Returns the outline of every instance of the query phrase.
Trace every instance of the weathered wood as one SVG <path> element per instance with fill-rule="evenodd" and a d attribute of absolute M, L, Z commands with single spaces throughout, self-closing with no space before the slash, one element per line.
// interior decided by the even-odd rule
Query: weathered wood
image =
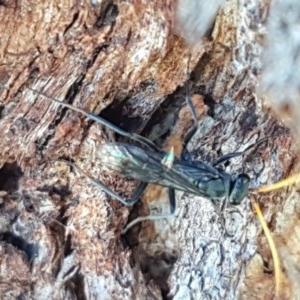
<path fill-rule="evenodd" d="M 46 3 L 6 3 L 0 7 L 0 30 L 1 34 L 0 97 L 3 107 L 1 118 L 0 184 L 2 200 L 0 215 L 1 251 L 0 293 L 5 298 L 22 296 L 37 299 L 158 299 L 168 295 L 175 299 L 236 298 L 240 287 L 245 278 L 245 266 L 255 254 L 258 242 L 263 259 L 270 256 L 263 238 L 258 238 L 257 225 L 247 198 L 239 208 L 241 213 L 226 212 L 225 227 L 210 200 L 178 193 L 178 208 L 174 219 L 142 224 L 140 233 L 134 228 L 134 246 L 132 234 L 127 236 L 130 248 L 120 233 L 127 221 L 130 210 L 107 196 L 78 173 L 63 164 L 53 161 L 59 158 L 72 160 L 93 177 L 99 178 L 114 190 L 129 196 L 137 184 L 104 169 L 97 160 L 97 146 L 115 137 L 108 130 L 71 111 L 64 109 L 26 88 L 31 87 L 53 97 L 95 113 L 100 113 L 116 124 L 130 131 L 141 132 L 165 98 L 187 81 L 188 60 L 191 52 L 190 70 L 194 71 L 189 85 L 199 118 L 199 128 L 187 147 L 196 159 L 212 160 L 223 154 L 243 149 L 263 136 L 275 134 L 268 144 L 233 161 L 227 170 L 234 173 L 247 171 L 252 177 L 252 187 L 274 182 L 288 175 L 297 165 L 293 152 L 292 141 L 286 130 L 263 106 L 262 100 L 256 95 L 257 75 L 261 66 L 259 37 L 253 34 L 253 23 L 263 24 L 267 3 L 255 3 L 252 8 L 230 0 L 219 13 L 212 31 L 200 44 L 195 43 L 191 49 L 182 38 L 174 35 L 175 4 L 171 1 L 102 1 L 90 3 L 53 1 Z M 160 124 L 154 135 L 160 135 L 164 124 L 168 127 L 174 117 L 178 119 L 165 147 L 176 146 L 176 153 L 181 154 L 184 136 L 193 123 L 187 107 L 171 109 L 159 115 Z M 260 200 L 271 226 L 277 212 L 281 211 L 287 197 L 286 193 L 261 196 Z M 142 212 L 148 209 L 166 209 L 164 191 L 151 188 L 144 194 Z M 248 274 L 241 295 L 248 300 L 255 290 Z M 267 298 L 273 293 L 273 284 L 263 290 Z M 262 271 L 259 275 L 260 281 L 270 283 Z M 173 97 L 175 103 L 176 95 L 185 96 L 180 89 Z M 152 201 L 155 194 L 161 201 Z"/>

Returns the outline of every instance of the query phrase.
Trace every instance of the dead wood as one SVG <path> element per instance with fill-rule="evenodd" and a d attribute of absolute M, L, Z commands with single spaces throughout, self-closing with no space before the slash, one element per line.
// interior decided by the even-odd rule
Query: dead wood
<path fill-rule="evenodd" d="M 220 11 L 214 25 L 203 40 L 191 49 L 184 39 L 174 35 L 175 5 L 170 1 L 103 1 L 87 3 L 56 1 L 45 3 L 6 2 L 0 6 L 1 32 L 0 97 L 2 103 L 1 122 L 0 184 L 2 201 L 0 217 L 1 249 L 0 294 L 7 299 L 20 297 L 38 299 L 155 299 L 166 297 L 184 299 L 226 298 L 233 299 L 238 295 L 250 299 L 263 291 L 266 297 L 273 295 L 274 284 L 261 266 L 270 261 L 270 254 L 251 209 L 250 200 L 246 199 L 237 211 L 228 211 L 223 222 L 209 199 L 178 193 L 176 218 L 151 224 L 147 221 L 125 238 L 121 236 L 121 230 L 128 220 L 130 209 L 111 199 L 78 173 L 56 160 L 62 158 L 73 161 L 95 178 L 99 178 L 113 189 L 126 196 L 131 195 L 136 183 L 104 169 L 97 160 L 97 148 L 108 140 L 116 139 L 111 132 L 80 115 L 60 107 L 44 97 L 26 88 L 31 87 L 50 96 L 103 116 L 124 129 L 157 137 L 171 132 L 166 147 L 178 145 L 177 155 L 181 153 L 184 136 L 192 123 L 182 103 L 186 92 L 181 87 L 186 83 L 193 97 L 199 118 L 199 127 L 187 147 L 195 159 L 211 161 L 224 154 L 243 149 L 265 136 L 272 136 L 268 143 L 234 161 L 227 167 L 234 174 L 245 172 L 251 175 L 252 187 L 274 182 L 288 175 L 297 165 L 291 138 L 287 130 L 268 110 L 264 110 L 262 101 L 256 93 L 260 63 L 261 38 L 257 23 L 263 27 L 269 3 L 257 3 L 251 7 L 230 0 Z M 290 191 L 263 196 L 259 198 L 272 230 L 278 230 L 275 216 L 284 212 L 287 199 L 296 212 L 296 197 L 288 198 Z M 256 290 L 252 283 L 256 281 L 244 269 L 254 255 L 258 266 L 261 289 Z M 141 210 L 162 210 L 147 192 L 142 202 L 146 205 Z M 189 55 L 192 78 L 187 83 Z M 283 215 L 280 223 L 293 231 Z M 285 297 L 292 292 L 287 284 Z M 284 252 L 290 250 L 285 242 Z"/>

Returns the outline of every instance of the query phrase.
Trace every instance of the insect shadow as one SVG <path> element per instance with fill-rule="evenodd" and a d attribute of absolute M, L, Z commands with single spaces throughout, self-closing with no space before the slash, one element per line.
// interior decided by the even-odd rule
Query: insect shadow
<path fill-rule="evenodd" d="M 102 164 L 111 170 L 133 179 L 140 181 L 140 183 L 130 199 L 125 199 L 110 189 L 100 181 L 91 177 L 75 164 L 66 160 L 60 160 L 79 171 L 85 176 L 94 184 L 101 189 L 108 195 L 127 206 L 132 206 L 139 200 L 145 189 L 148 183 L 156 184 L 168 188 L 168 192 L 170 208 L 170 214 L 166 215 L 150 215 L 145 217 L 141 217 L 131 223 L 123 231 L 123 233 L 135 224 L 144 220 L 154 220 L 169 217 L 173 215 L 176 207 L 175 194 L 175 190 L 179 190 L 207 198 L 212 199 L 223 199 L 231 204 L 235 205 L 240 204 L 243 199 L 248 195 L 249 189 L 250 177 L 246 174 L 242 173 L 234 176 L 224 171 L 221 165 L 234 157 L 242 155 L 247 151 L 254 146 L 251 145 L 241 152 L 230 153 L 218 159 L 215 163 L 209 164 L 201 161 L 185 160 L 180 159 L 169 153 L 159 148 L 151 141 L 144 137 L 137 134 L 128 132 L 120 128 L 101 117 L 92 113 L 83 110 L 70 104 L 62 102 L 32 88 L 27 88 L 32 91 L 50 100 L 85 116 L 89 119 L 101 124 L 107 127 L 120 135 L 137 142 L 139 146 L 131 144 L 115 142 L 116 143 L 105 143 L 99 147 L 99 159 Z M 257 146 L 269 138 L 264 138 L 255 144 Z"/>

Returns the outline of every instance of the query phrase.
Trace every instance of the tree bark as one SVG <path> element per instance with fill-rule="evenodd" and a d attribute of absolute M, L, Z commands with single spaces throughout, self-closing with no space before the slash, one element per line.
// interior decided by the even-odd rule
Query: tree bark
<path fill-rule="evenodd" d="M 20 297 L 38 299 L 160 299 L 167 297 L 178 299 L 223 299 L 270 297 L 274 293 L 273 277 L 265 273 L 263 267 L 271 259 L 268 248 L 254 215 L 248 198 L 236 209 L 230 208 L 220 215 L 210 200 L 184 193 L 176 193 L 177 205 L 175 218 L 154 222 L 145 222 L 133 229 L 125 238 L 120 235 L 131 210 L 109 197 L 86 178 L 57 160 L 61 158 L 73 161 L 94 178 L 98 178 L 112 189 L 129 197 L 137 183 L 104 169 L 97 158 L 97 150 L 102 144 L 115 139 L 111 131 L 79 114 L 53 103 L 50 99 L 28 89 L 30 87 L 47 95 L 102 116 L 128 131 L 158 137 L 169 135 L 163 146 L 168 150 L 173 146 L 177 155 L 181 154 L 186 133 L 193 124 L 192 116 L 183 102 L 185 95 L 184 83 L 188 87 L 199 119 L 198 129 L 186 147 L 195 159 L 204 160 L 211 163 L 224 154 L 245 149 L 265 136 L 271 136 L 268 142 L 234 160 L 226 167 L 226 171 L 235 174 L 245 172 L 250 175 L 252 188 L 271 183 L 287 176 L 298 165 L 289 131 L 267 110 L 263 109 L 263 101 L 256 95 L 261 49 L 259 26 L 264 26 L 268 2 L 256 2 L 248 6 L 246 2 L 227 1 L 219 12 L 214 25 L 205 38 L 191 47 L 180 37 L 173 34 L 177 6 L 171 1 L 103 1 L 87 3 L 56 1 L 45 3 L 24 2 L 16 3 L 9 1 L 0 6 L 1 33 L 0 98 L 2 102 L 1 125 L 0 183 L 2 200 L 0 218 L 1 243 L 0 294 L 7 299 Z M 288 205 L 293 207 L 293 218 L 297 212 L 296 198 L 291 198 L 289 190 L 284 192 L 257 196 L 272 230 L 279 235 L 283 227 L 294 233 L 294 229 L 284 213 Z M 149 186 L 142 199 L 139 213 L 168 210 L 165 191 L 161 188 Z M 291 248 L 282 235 L 278 240 L 284 251 L 289 252 Z M 287 283 L 283 296 L 288 298 L 293 290 Z M 245 267 L 254 256 L 249 266 L 255 265 L 254 271 Z M 194 71 L 187 83 L 189 71 Z M 275 218 L 280 211 L 281 221 Z"/>

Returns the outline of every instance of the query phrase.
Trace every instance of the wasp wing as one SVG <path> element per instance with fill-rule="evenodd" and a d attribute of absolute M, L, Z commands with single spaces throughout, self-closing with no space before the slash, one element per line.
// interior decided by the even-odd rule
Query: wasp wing
<path fill-rule="evenodd" d="M 161 162 L 166 155 L 166 152 L 162 151 L 156 151 L 146 150 L 133 145 L 118 143 L 108 143 L 102 145 L 99 153 L 99 159 L 106 167 L 123 175 L 143 182 L 152 183 L 196 194 L 207 197 L 211 197 L 211 192 L 206 190 L 206 185 L 204 184 L 202 190 L 196 183 L 201 181 L 205 183 L 215 179 L 219 179 L 220 178 L 218 170 L 202 162 L 197 162 L 197 164 L 181 161 L 175 158 L 171 167 L 168 167 Z"/>

